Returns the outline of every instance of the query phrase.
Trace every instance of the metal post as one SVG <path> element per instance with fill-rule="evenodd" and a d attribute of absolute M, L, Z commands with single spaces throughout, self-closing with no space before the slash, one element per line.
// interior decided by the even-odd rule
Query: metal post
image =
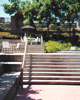
<path fill-rule="evenodd" d="M 43 37 L 41 35 L 41 53 L 43 53 Z"/>
<path fill-rule="evenodd" d="M 23 90 L 23 68 L 21 68 L 21 87 Z"/>

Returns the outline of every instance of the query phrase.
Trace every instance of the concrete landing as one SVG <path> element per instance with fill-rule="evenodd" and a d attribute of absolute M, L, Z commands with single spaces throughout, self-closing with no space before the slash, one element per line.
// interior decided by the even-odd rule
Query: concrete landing
<path fill-rule="evenodd" d="M 19 89 L 17 95 L 14 100 L 80 100 L 80 86 L 78 85 L 34 85 L 28 86 L 30 85 L 25 85 L 24 84 L 23 89 Z"/>

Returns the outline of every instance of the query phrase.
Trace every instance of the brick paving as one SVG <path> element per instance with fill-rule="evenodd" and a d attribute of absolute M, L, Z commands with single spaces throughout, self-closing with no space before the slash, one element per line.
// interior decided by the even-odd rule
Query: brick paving
<path fill-rule="evenodd" d="M 29 85 L 25 85 L 24 84 L 23 89 L 19 89 L 17 95 L 14 100 L 80 100 L 80 86 L 78 85 L 35 85 L 27 86 Z"/>

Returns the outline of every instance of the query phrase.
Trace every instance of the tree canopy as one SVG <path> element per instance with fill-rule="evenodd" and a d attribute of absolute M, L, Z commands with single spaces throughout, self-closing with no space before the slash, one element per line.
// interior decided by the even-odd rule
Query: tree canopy
<path fill-rule="evenodd" d="M 64 0 L 61 5 L 62 8 L 60 12 L 61 12 L 61 15 L 59 17 L 61 22 L 65 22 L 65 21 L 69 22 L 69 27 L 71 30 L 72 23 L 78 19 L 80 11 L 79 8 L 80 10 L 80 5 L 78 1 L 79 0 L 73 0 L 75 1 L 71 0 Z"/>
<path fill-rule="evenodd" d="M 4 3 L 3 5 L 5 13 L 7 13 L 11 15 L 11 14 L 15 14 L 19 12 L 20 11 L 22 11 L 23 15 L 26 20 L 25 19 L 24 24 L 27 24 L 34 25 L 34 21 L 41 23 L 45 23 L 47 24 L 47 28 L 49 29 L 49 25 L 58 21 L 63 22 L 67 21 L 68 22 L 69 22 L 70 29 L 72 24 L 75 20 L 77 20 L 78 17 L 80 13 L 80 1 L 78 0 L 33 0 L 29 1 L 29 0 L 24 1 L 18 0 L 10 0 L 8 1 L 12 4 L 8 5 L 10 4 L 6 4 Z"/>

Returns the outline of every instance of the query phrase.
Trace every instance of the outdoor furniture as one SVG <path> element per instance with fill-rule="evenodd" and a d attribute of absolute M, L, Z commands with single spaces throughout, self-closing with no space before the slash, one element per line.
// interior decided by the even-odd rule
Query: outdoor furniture
<path fill-rule="evenodd" d="M 3 51 L 4 53 L 5 51 L 10 49 L 10 45 L 8 41 L 2 41 L 2 48 L 1 53 Z"/>
<path fill-rule="evenodd" d="M 33 40 L 31 40 L 31 46 L 33 43 L 37 44 L 41 42 L 40 39 L 41 38 L 36 37 L 38 38 L 36 38 Z"/>
<path fill-rule="evenodd" d="M 2 48 L 1 52 L 8 52 L 6 53 L 14 52 L 18 52 L 19 50 L 20 43 L 15 44 L 11 44 L 7 41 L 3 41 L 2 44 Z"/>
<path fill-rule="evenodd" d="M 15 52 L 19 52 L 19 49 L 20 43 L 16 43 L 18 44 L 11 44 L 11 51 Z"/>
<path fill-rule="evenodd" d="M 32 41 L 36 40 L 34 39 L 36 38 L 28 38 L 28 42 L 29 40 L 31 45 L 32 45 Z"/>

